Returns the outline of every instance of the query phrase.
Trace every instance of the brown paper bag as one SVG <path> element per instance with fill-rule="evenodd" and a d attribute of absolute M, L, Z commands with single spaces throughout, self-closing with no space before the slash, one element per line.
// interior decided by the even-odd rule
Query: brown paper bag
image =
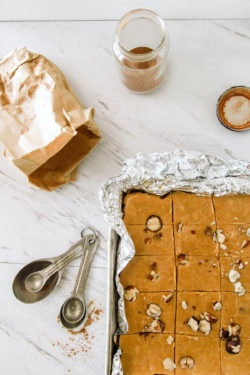
<path fill-rule="evenodd" d="M 33 53 L 23 47 L 14 51 L 0 62 L 0 140 L 6 147 L 9 157 L 16 167 L 26 174 L 31 183 L 45 190 L 53 190 L 65 183 L 76 180 L 77 172 L 77 166 L 82 159 L 97 143 L 101 138 L 100 132 L 93 119 L 94 115 L 94 108 L 84 109 L 68 84 L 63 74 L 56 65 L 41 55 Z"/>

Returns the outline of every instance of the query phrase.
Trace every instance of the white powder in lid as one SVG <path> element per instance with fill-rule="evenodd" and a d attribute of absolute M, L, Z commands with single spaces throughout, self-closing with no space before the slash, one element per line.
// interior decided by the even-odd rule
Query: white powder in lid
<path fill-rule="evenodd" d="M 233 125 L 238 126 L 244 125 L 250 121 L 250 100 L 244 96 L 242 95 L 235 95 L 230 98 L 225 102 L 223 110 L 226 120 Z"/>

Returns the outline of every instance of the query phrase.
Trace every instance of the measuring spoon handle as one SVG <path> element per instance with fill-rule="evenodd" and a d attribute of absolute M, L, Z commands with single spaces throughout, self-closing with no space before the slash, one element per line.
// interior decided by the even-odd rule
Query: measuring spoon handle
<path fill-rule="evenodd" d="M 85 238 L 83 238 L 69 248 L 65 253 L 56 258 L 56 260 L 49 266 L 46 269 L 42 270 L 44 275 L 46 279 L 50 278 L 54 273 L 62 269 L 74 259 L 80 256 L 82 253 L 84 249 L 85 243 Z"/>
<path fill-rule="evenodd" d="M 89 273 L 96 251 L 99 241 L 99 240 L 95 232 L 93 230 L 93 234 L 90 234 L 86 235 L 85 250 L 84 254 L 82 258 L 79 270 L 77 276 L 73 292 L 73 295 L 83 298 L 85 293 L 85 289 Z"/>

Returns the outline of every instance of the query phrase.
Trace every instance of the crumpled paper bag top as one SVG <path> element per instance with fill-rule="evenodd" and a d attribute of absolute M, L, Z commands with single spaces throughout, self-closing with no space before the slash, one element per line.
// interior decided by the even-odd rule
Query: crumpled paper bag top
<path fill-rule="evenodd" d="M 5 146 L 12 162 L 23 172 L 28 176 L 30 182 L 45 190 L 53 190 L 63 184 L 76 179 L 77 165 L 82 159 L 96 144 L 101 138 L 100 132 L 93 119 L 94 113 L 94 108 L 84 109 L 68 84 L 63 74 L 56 65 L 41 55 L 28 51 L 25 46 L 12 52 L 0 62 L 0 140 Z"/>

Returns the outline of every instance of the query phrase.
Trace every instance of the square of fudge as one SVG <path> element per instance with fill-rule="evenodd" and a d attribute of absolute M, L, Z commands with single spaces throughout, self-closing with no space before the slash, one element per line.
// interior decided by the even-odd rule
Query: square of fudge
<path fill-rule="evenodd" d="M 242 296 L 238 296 L 235 292 L 222 292 L 222 301 L 221 320 L 221 324 L 223 328 L 227 329 L 227 327 L 231 322 L 239 324 L 241 328 L 240 336 L 246 338 L 250 338 L 250 293 L 246 293 L 246 294 Z"/>
<path fill-rule="evenodd" d="M 213 206 L 212 198 L 207 196 L 199 196 L 191 193 L 179 192 L 174 192 L 173 195 L 173 211 L 174 221 L 175 225 L 181 224 L 185 225 L 211 225 L 215 222 L 215 218 Z"/>
<path fill-rule="evenodd" d="M 176 347 L 175 351 L 176 359 L 176 375 L 184 375 L 188 374 L 193 375 L 220 375 L 220 341 L 218 338 L 210 337 L 200 337 L 180 335 L 176 335 Z M 194 360 L 194 365 L 192 369 L 185 369 L 181 368 L 180 363 L 181 359 L 185 357 L 190 357 Z"/>
<path fill-rule="evenodd" d="M 235 224 L 239 223 L 243 224 L 250 223 L 250 195 L 243 195 L 237 194 L 239 195 L 227 195 L 219 197 L 214 197 L 214 203 L 216 219 L 218 225 L 223 224 Z"/>
<path fill-rule="evenodd" d="M 236 280 L 241 282 L 247 292 L 250 292 L 250 258 L 228 257 L 221 257 L 220 264 L 221 262 L 221 291 L 234 292 L 234 278 L 233 280 L 234 275 L 241 276 Z M 237 273 L 232 272 L 237 270 Z M 229 275 L 231 279 L 230 282 Z"/>
<path fill-rule="evenodd" d="M 216 225 L 180 225 L 179 223 L 174 225 L 174 233 L 175 241 L 176 253 L 179 254 L 183 253 L 189 255 L 201 255 L 214 256 L 218 255 L 219 251 L 218 243 L 214 242 L 214 234 L 216 230 Z"/>
<path fill-rule="evenodd" d="M 250 340 L 248 339 L 242 339 L 241 337 L 241 351 L 237 354 L 232 354 L 228 353 L 226 349 L 225 342 L 221 342 L 221 375 L 246 375 L 250 373 Z"/>
<path fill-rule="evenodd" d="M 177 272 L 177 289 L 180 291 L 220 291 L 220 266 L 219 261 L 217 257 L 199 256 L 190 256 L 181 254 L 176 256 Z"/>
<path fill-rule="evenodd" d="M 227 255 L 237 256 L 250 257 L 250 225 L 246 224 L 236 224 L 238 225 L 233 224 L 229 225 L 224 224 L 222 225 L 218 225 L 218 232 L 220 232 L 220 237 L 218 237 L 219 242 L 220 250 L 220 255 L 223 256 L 229 256 Z"/>
<path fill-rule="evenodd" d="M 134 334 L 132 335 L 120 335 L 119 345 L 122 351 L 121 360 L 124 375 L 155 375 L 153 374 L 169 375 L 171 371 L 167 371 L 164 367 L 163 362 L 167 357 L 174 361 L 174 346 L 167 343 L 168 334 Z"/>
<path fill-rule="evenodd" d="M 177 297 L 177 304 L 176 327 L 176 333 L 190 335 L 200 336 L 204 336 L 204 333 L 199 330 L 195 332 L 187 323 L 191 317 L 201 320 L 200 314 L 209 313 L 214 319 L 214 323 L 211 324 L 211 330 L 207 337 L 219 337 L 220 325 L 220 310 L 213 310 L 216 303 L 221 301 L 221 297 L 220 292 L 178 292 Z"/>
<path fill-rule="evenodd" d="M 160 220 L 162 225 L 172 225 L 172 198 L 171 193 L 163 197 L 142 192 L 135 192 L 126 194 L 124 200 L 124 217 L 123 219 L 125 224 L 137 224 L 146 225 L 148 218 L 153 216 L 157 216 Z"/>
<path fill-rule="evenodd" d="M 176 283 L 175 268 L 174 257 L 170 258 L 169 256 L 159 255 L 153 256 L 134 256 L 120 274 L 120 281 L 124 288 L 130 286 L 134 286 L 141 292 L 154 292 L 171 291 L 176 289 Z"/>
<path fill-rule="evenodd" d="M 127 225 L 126 227 L 128 232 L 132 239 L 135 247 L 136 255 L 170 255 L 172 258 L 174 255 L 173 226 L 163 226 L 159 231 L 155 233 L 147 230 L 145 225 Z"/>
<path fill-rule="evenodd" d="M 135 301 L 127 300 L 125 297 L 125 312 L 128 323 L 129 328 L 127 333 L 129 334 L 133 333 L 150 332 L 165 332 L 174 333 L 175 327 L 175 314 L 176 292 L 170 292 L 160 293 L 141 293 L 137 294 Z"/>

